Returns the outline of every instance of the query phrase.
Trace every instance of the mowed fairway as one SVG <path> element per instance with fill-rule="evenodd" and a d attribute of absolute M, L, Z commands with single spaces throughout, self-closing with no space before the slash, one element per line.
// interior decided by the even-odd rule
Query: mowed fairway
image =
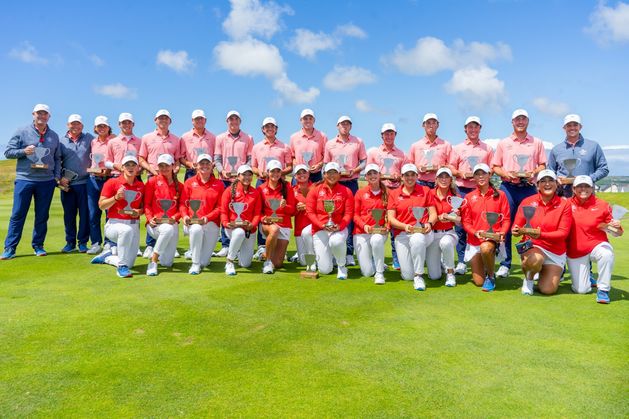
<path fill-rule="evenodd" d="M 87 255 L 57 253 L 64 243 L 59 194 L 55 195 L 46 245 L 49 257 L 34 258 L 30 246 L 32 211 L 15 260 L 0 262 L 0 416 L 101 417 L 153 416 L 340 417 L 444 416 L 453 417 L 627 417 L 628 413 L 629 285 L 628 238 L 613 239 L 617 256 L 609 307 L 596 304 L 594 295 L 574 295 L 565 281 L 556 296 L 520 296 L 521 272 L 517 265 L 508 280 L 499 281 L 496 292 L 484 294 L 464 277 L 454 289 L 444 287 L 442 282 L 428 281 L 427 292 L 416 292 L 393 271 L 386 272 L 387 285 L 375 286 L 370 278 L 361 278 L 358 267 L 350 269 L 350 280 L 339 281 L 331 275 L 315 280 L 300 280 L 296 266 L 290 264 L 274 275 L 262 276 L 260 262 L 230 278 L 223 275 L 224 259 L 214 260 L 210 271 L 194 278 L 186 273 L 190 263 L 178 258 L 174 268 L 154 278 L 145 277 L 146 259 L 138 259 L 133 279 L 118 279 L 112 266 L 91 266 Z M 12 187 L 6 188 L 6 175 L 0 200 L 0 236 L 4 239 L 11 208 Z M 606 199 L 629 206 L 629 195 L 605 195 Z M 181 237 L 180 252 L 186 249 L 185 238 Z"/>

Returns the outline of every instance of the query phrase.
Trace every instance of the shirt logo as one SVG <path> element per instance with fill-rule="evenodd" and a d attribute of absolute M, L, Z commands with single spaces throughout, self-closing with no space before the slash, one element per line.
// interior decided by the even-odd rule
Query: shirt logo
<path fill-rule="evenodd" d="M 585 156 L 587 153 L 588 152 L 584 149 L 581 149 L 579 152 L 579 153 L 581 156 Z"/>
<path fill-rule="evenodd" d="M 364 196 L 365 199 L 368 199 L 370 197 L 369 193 L 365 193 Z"/>
<path fill-rule="evenodd" d="M 538 205 L 538 202 L 533 202 L 532 201 L 531 206 L 536 207 L 538 207 L 539 203 Z"/>
<path fill-rule="evenodd" d="M 192 182 L 192 186 L 194 187 L 198 187 L 199 185 L 196 181 L 194 182 Z"/>

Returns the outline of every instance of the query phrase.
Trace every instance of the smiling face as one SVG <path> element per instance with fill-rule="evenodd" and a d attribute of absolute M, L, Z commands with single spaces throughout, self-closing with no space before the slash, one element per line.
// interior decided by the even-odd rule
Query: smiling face
<path fill-rule="evenodd" d="M 273 169 L 268 172 L 269 178 L 271 181 L 277 183 L 281 177 L 281 170 L 279 169 Z"/>
<path fill-rule="evenodd" d="M 396 135 L 396 132 L 392 130 L 388 130 L 381 134 L 381 136 L 384 144 L 387 148 L 391 148 L 394 147 Z"/>
<path fill-rule="evenodd" d="M 79 136 L 83 129 L 83 125 L 81 122 L 75 121 L 68 124 L 68 130 L 71 135 L 71 136 L 75 138 Z"/>
<path fill-rule="evenodd" d="M 418 175 L 413 171 L 407 171 L 406 173 L 402 174 L 402 181 L 404 185 L 408 188 L 414 188 L 415 185 L 417 181 Z"/>
<path fill-rule="evenodd" d="M 133 130 L 134 124 L 132 121 L 128 120 L 123 120 L 125 121 L 119 122 L 119 126 L 121 130 L 123 135 L 127 135 L 128 136 L 133 135 Z"/>
<path fill-rule="evenodd" d="M 446 173 L 441 173 L 437 178 L 436 180 L 439 187 L 444 188 L 449 188 L 452 182 L 452 178 Z"/>
<path fill-rule="evenodd" d="M 274 124 L 270 123 L 268 123 L 262 127 L 262 131 L 266 138 L 273 139 L 274 139 L 277 133 L 277 128 Z"/>
<path fill-rule="evenodd" d="M 136 163 L 132 162 L 128 162 L 123 165 L 123 171 L 125 176 L 130 177 L 135 177 L 137 172 L 138 166 Z"/>
<path fill-rule="evenodd" d="M 489 183 L 489 175 L 488 173 L 480 169 L 475 172 L 474 173 L 474 179 L 478 187 L 483 187 L 488 185 Z"/>
<path fill-rule="evenodd" d="M 300 119 L 300 121 L 304 130 L 309 131 L 314 127 L 315 118 L 313 116 L 309 115 L 305 115 L 304 117 Z"/>
<path fill-rule="evenodd" d="M 301 184 L 306 183 L 308 182 L 309 178 L 309 173 L 304 169 L 300 169 L 295 175 L 297 182 Z"/>
<path fill-rule="evenodd" d="M 512 120 L 512 125 L 516 134 L 525 134 L 527 131 L 528 126 L 529 122 L 529 118 L 523 115 L 518 116 Z"/>
<path fill-rule="evenodd" d="M 467 136 L 467 138 L 471 140 L 473 142 L 477 142 L 479 138 L 481 130 L 481 125 L 475 122 L 469 122 L 465 127 L 465 132 Z"/>
<path fill-rule="evenodd" d="M 552 177 L 548 176 L 544 176 L 543 178 L 539 180 L 537 184 L 540 194 L 544 197 L 551 197 L 556 194 L 557 186 L 557 182 Z"/>
<path fill-rule="evenodd" d="M 211 174 L 213 170 L 213 164 L 209 160 L 203 159 L 197 165 L 197 169 L 202 175 L 206 176 Z"/>
<path fill-rule="evenodd" d="M 102 137 L 106 137 L 109 133 L 109 126 L 105 124 L 100 124 L 95 127 L 95 129 L 96 133 L 100 136 Z"/>
<path fill-rule="evenodd" d="M 580 124 L 576 122 L 569 122 L 563 127 L 566 134 L 567 138 L 571 139 L 575 139 L 579 137 L 581 128 L 582 128 L 581 124 Z"/>
<path fill-rule="evenodd" d="M 334 170 L 327 170 L 329 171 L 325 172 L 324 176 L 326 183 L 330 186 L 335 186 L 338 181 L 340 177 L 340 173 L 338 171 Z"/>
<path fill-rule="evenodd" d="M 168 130 L 171 123 L 171 118 L 166 115 L 161 115 L 155 119 L 156 125 L 159 129 L 164 130 Z"/>
<path fill-rule="evenodd" d="M 374 186 L 379 186 L 380 182 L 380 173 L 375 170 L 371 170 L 365 174 L 365 177 L 369 185 L 373 187 Z"/>
<path fill-rule="evenodd" d="M 252 181 L 253 173 L 252 171 L 246 171 L 246 172 L 239 174 L 238 177 L 239 181 L 246 187 L 250 186 Z"/>
<path fill-rule="evenodd" d="M 33 113 L 32 112 L 34 124 L 39 126 L 43 126 L 47 124 L 50 118 L 50 114 L 43 110 L 41 110 Z"/>
<path fill-rule="evenodd" d="M 164 163 L 159 163 L 158 166 L 159 174 L 160 174 L 166 177 L 171 176 L 172 176 L 172 166 L 168 164 Z"/>
<path fill-rule="evenodd" d="M 585 183 L 574 186 L 574 193 L 580 200 L 584 201 L 588 199 L 592 194 L 593 192 L 593 188 L 587 184 L 586 185 Z"/>
<path fill-rule="evenodd" d="M 241 120 L 238 116 L 234 115 L 231 115 L 227 120 L 227 125 L 229 132 L 234 134 L 239 132 L 240 130 Z"/>
<path fill-rule="evenodd" d="M 422 125 L 424 128 L 426 136 L 436 136 L 439 125 L 439 123 L 436 119 L 432 118 L 424 122 Z"/>
<path fill-rule="evenodd" d="M 192 120 L 193 128 L 197 130 L 201 131 L 205 128 L 206 122 L 206 118 L 199 116 L 200 117 L 195 118 Z"/>
<path fill-rule="evenodd" d="M 347 121 L 343 121 L 337 125 L 338 131 L 341 136 L 348 136 L 350 133 L 352 126 L 351 122 Z"/>

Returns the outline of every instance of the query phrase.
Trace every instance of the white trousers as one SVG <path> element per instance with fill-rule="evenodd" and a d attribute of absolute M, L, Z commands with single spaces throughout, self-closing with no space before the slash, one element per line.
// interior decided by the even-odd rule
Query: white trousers
<path fill-rule="evenodd" d="M 404 280 L 412 280 L 415 274 L 423 274 L 427 248 L 433 241 L 434 234 L 432 231 L 427 234 L 418 233 L 410 234 L 403 232 L 399 233 L 395 239 L 396 250 L 401 270 L 401 275 Z"/>
<path fill-rule="evenodd" d="M 384 273 L 384 247 L 388 235 L 378 234 L 359 234 L 353 236 L 354 247 L 355 253 L 357 256 L 362 275 L 366 277 L 370 277 L 377 273 Z"/>
<path fill-rule="evenodd" d="M 227 259 L 234 261 L 237 257 L 240 266 L 246 268 L 250 266 L 253 258 L 253 251 L 256 237 L 256 233 L 251 233 L 247 239 L 245 230 L 241 228 L 236 228 L 234 229 L 225 229 L 226 234 L 230 239 L 230 243 L 228 251 Z"/>
<path fill-rule="evenodd" d="M 611 287 L 611 275 L 613 268 L 615 258 L 613 248 L 610 243 L 604 242 L 598 244 L 589 255 L 578 258 L 568 258 L 567 262 L 572 278 L 572 288 L 574 292 L 581 294 L 591 292 L 591 287 L 589 279 L 590 267 L 590 262 L 596 262 L 598 270 L 597 287 L 603 291 L 610 291 Z"/>
<path fill-rule="evenodd" d="M 304 254 L 314 254 L 314 249 L 312 231 L 312 226 L 308 224 L 302 231 L 301 236 L 295 237 L 300 266 L 306 266 Z"/>
<path fill-rule="evenodd" d="M 153 249 L 159 256 L 159 261 L 162 266 L 171 267 L 174 261 L 174 256 L 177 249 L 178 237 L 179 234 L 178 229 L 178 224 L 172 224 L 165 223 L 161 224 L 158 224 L 154 227 L 147 225 L 147 233 L 157 241 Z"/>
<path fill-rule="evenodd" d="M 106 258 L 105 262 L 116 267 L 121 266 L 133 267 L 139 247 L 139 220 L 132 224 L 127 220 L 109 219 L 105 225 L 104 232 L 106 237 L 117 244 L 117 250 L 116 254 Z"/>
<path fill-rule="evenodd" d="M 211 261 L 211 257 L 220 235 L 220 228 L 215 222 L 209 222 L 203 225 L 199 224 L 194 224 L 184 227 L 184 231 L 187 230 L 189 235 L 189 242 L 191 253 L 191 259 L 193 264 L 197 264 L 205 267 L 209 265 Z"/>
<path fill-rule="evenodd" d="M 428 270 L 428 274 L 431 279 L 439 279 L 442 274 L 442 269 L 441 264 L 442 260 L 446 269 L 454 269 L 454 263 L 455 249 L 458 239 L 455 230 L 450 231 L 434 232 L 433 240 L 426 250 L 426 263 Z"/>
<path fill-rule="evenodd" d="M 333 269 L 333 258 L 335 258 L 339 266 L 345 266 L 346 260 L 346 244 L 348 233 L 347 228 L 343 230 L 331 233 L 324 230 L 321 230 L 314 234 L 313 241 L 314 250 L 318 267 L 320 273 L 325 274 L 331 273 Z"/>

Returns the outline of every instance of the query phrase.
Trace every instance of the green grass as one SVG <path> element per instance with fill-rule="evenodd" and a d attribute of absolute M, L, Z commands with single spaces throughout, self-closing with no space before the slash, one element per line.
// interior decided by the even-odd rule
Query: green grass
<path fill-rule="evenodd" d="M 211 271 L 194 278 L 186 274 L 189 264 L 179 258 L 172 271 L 161 272 L 157 278 L 145 277 L 146 259 L 138 259 L 133 280 L 118 280 L 112 267 L 90 265 L 88 255 L 62 255 L 55 252 L 64 245 L 59 197 L 55 196 L 46 247 L 51 253 L 47 258 L 35 258 L 30 250 L 31 214 L 15 260 L 0 262 L 0 416 L 107 416 L 194 416 L 389 417 L 393 416 L 504 417 L 626 417 L 628 413 L 628 306 L 629 238 L 613 239 L 617 257 L 610 306 L 595 305 L 594 295 L 573 295 L 568 282 L 562 283 L 558 296 L 520 296 L 521 273 L 517 263 L 509 280 L 499 281 L 496 293 L 484 294 L 465 278 L 454 290 L 429 280 L 427 292 L 416 292 L 394 272 L 387 272 L 388 283 L 380 288 L 351 268 L 349 281 L 337 281 L 332 275 L 313 280 L 302 281 L 293 265 L 271 276 L 262 276 L 260 263 L 230 279 L 222 274 L 223 260 L 214 261 Z M 10 190 L 0 196 L 0 236 L 4 238 L 11 207 Z M 604 198 L 629 207 L 629 195 L 613 194 Z M 182 237 L 180 251 L 186 248 Z"/>

